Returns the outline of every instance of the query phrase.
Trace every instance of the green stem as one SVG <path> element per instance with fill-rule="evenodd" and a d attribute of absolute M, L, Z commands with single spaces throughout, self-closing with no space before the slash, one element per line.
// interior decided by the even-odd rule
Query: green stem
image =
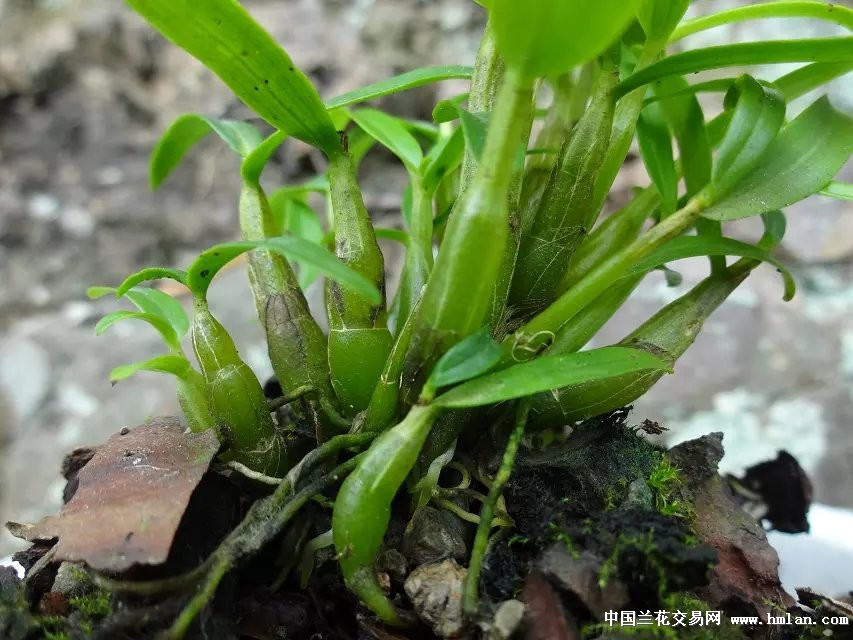
<path fill-rule="evenodd" d="M 329 373 L 326 337 L 309 310 L 307 301 L 289 262 L 280 255 L 258 250 L 248 254 L 249 277 L 258 314 L 266 333 L 268 351 L 273 371 L 284 389 L 291 390 L 310 385 L 318 388 L 318 396 L 334 399 Z M 243 239 L 252 241 L 263 240 L 277 235 L 271 208 L 265 193 L 258 182 L 246 180 L 243 186 L 240 201 L 240 226 Z M 311 420 L 321 441 L 325 437 L 326 421 L 314 398 L 303 401 L 298 412 Z"/>
<path fill-rule="evenodd" d="M 635 263 L 669 240 L 681 234 L 692 225 L 708 205 L 708 200 L 701 192 L 686 204 L 683 208 L 648 231 L 629 246 L 603 262 L 579 281 L 550 306 L 530 321 L 514 336 L 509 336 L 503 343 L 510 350 L 517 340 L 545 333 L 555 334 L 578 313 L 620 279 L 629 274 Z"/>
<path fill-rule="evenodd" d="M 513 162 L 521 137 L 525 114 L 530 108 L 534 81 L 512 70 L 508 70 L 491 122 L 481 163 L 471 185 L 462 195 L 450 217 L 446 234 L 433 271 L 424 293 L 404 376 L 405 396 L 416 400 L 420 386 L 437 358 L 452 345 L 482 327 L 488 314 L 495 286 L 498 281 L 510 234 L 509 229 L 510 220 L 507 198 L 513 174 Z"/>
<path fill-rule="evenodd" d="M 473 113 L 488 113 L 494 111 L 498 96 L 506 71 L 506 67 L 498 52 L 493 32 L 491 26 L 487 24 L 475 61 L 468 100 L 468 109 Z M 461 168 L 460 195 L 468 188 L 476 175 L 479 164 L 476 157 L 466 145 L 466 150 Z"/>
<path fill-rule="evenodd" d="M 314 393 L 317 389 L 310 385 L 305 385 L 294 390 L 290 393 L 275 399 L 269 401 L 268 406 L 271 412 L 273 412 L 304 397 L 310 393 Z"/>
<path fill-rule="evenodd" d="M 362 429 L 367 432 L 376 432 L 384 430 L 394 422 L 399 401 L 400 381 L 405 363 L 406 355 L 411 343 L 417 309 L 417 304 L 400 331 L 370 401 Z"/>
<path fill-rule="evenodd" d="M 614 182 L 625 161 L 633 141 L 637 122 L 644 105 L 646 89 L 642 87 L 621 98 L 617 104 L 609 146 L 606 158 L 596 180 L 593 210 L 599 211 L 603 208 L 605 201 Z M 663 45 L 649 40 L 643 48 L 635 68 L 635 72 L 648 66 L 658 58 Z"/>
<path fill-rule="evenodd" d="M 497 502 L 510 478 L 520 444 L 523 437 L 530 407 L 529 399 L 521 402 L 517 412 L 515 425 L 508 442 L 503 457 L 501 465 L 490 488 L 488 496 L 481 509 L 479 522 L 470 558 L 467 576 L 465 580 L 463 596 L 463 609 L 469 617 L 475 615 L 478 609 L 479 593 L 479 579 L 486 552 L 493 517 Z"/>
<path fill-rule="evenodd" d="M 419 177 L 412 176 L 413 205 L 410 228 L 410 241 L 407 245 L 404 268 L 401 278 L 399 288 L 393 303 L 389 321 L 398 330 L 407 323 L 420 297 L 433 266 L 433 206 L 432 193 L 425 189 Z"/>
<path fill-rule="evenodd" d="M 327 280 L 326 293 L 326 304 L 330 327 L 328 353 L 332 384 L 345 414 L 353 416 L 366 408 L 391 348 L 392 338 L 386 323 L 384 260 L 357 180 L 353 159 L 347 151 L 330 156 L 328 174 L 334 219 L 335 250 L 339 259 L 372 282 L 382 294 L 379 304 L 374 304 L 332 280 Z"/>
<path fill-rule="evenodd" d="M 209 388 L 203 375 L 191 366 L 183 377 L 179 378 L 177 384 L 177 395 L 180 406 L 186 418 L 190 430 L 194 432 L 200 432 L 216 426 L 216 422 L 210 410 Z"/>

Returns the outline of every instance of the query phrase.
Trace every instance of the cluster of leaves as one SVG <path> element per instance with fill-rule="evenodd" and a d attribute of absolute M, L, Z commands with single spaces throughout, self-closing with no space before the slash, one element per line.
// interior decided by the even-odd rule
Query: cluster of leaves
<path fill-rule="evenodd" d="M 372 564 L 387 526 L 391 501 L 407 477 L 438 477 L 433 464 L 464 431 L 476 428 L 485 412 L 515 420 L 516 427 L 557 428 L 628 404 L 647 391 L 690 346 L 706 319 L 762 261 L 772 264 L 782 273 L 786 299 L 794 295 L 794 280 L 772 254 L 786 230 L 783 208 L 817 193 L 849 199 L 851 186 L 832 181 L 853 150 L 853 120 L 821 98 L 797 115 L 786 108 L 790 101 L 853 69 L 853 37 L 729 44 L 669 54 L 671 45 L 692 34 L 725 24 L 755 18 L 800 16 L 828 20 L 853 30 L 853 10 L 812 1 L 768 2 L 685 21 L 689 0 L 483 1 L 490 18 L 474 68 L 430 66 L 325 101 L 286 53 L 235 0 L 125 0 L 160 32 L 209 67 L 273 130 L 266 138 L 254 125 L 192 114 L 181 117 L 167 131 L 152 155 L 151 184 L 157 188 L 198 141 L 213 132 L 240 156 L 243 183 L 238 208 L 243 239 L 205 250 L 188 269 L 145 268 L 115 289 L 95 288 L 91 294 L 125 296 L 139 309 L 107 315 L 98 331 L 126 318 L 146 321 L 162 334 L 169 354 L 113 371 L 116 382 L 144 369 L 173 374 L 190 428 L 218 430 L 224 454 L 258 472 L 281 476 L 293 465 L 287 434 L 310 427 L 319 445 L 343 431 L 381 433 L 339 491 L 332 531 L 348 583 L 374 611 L 389 622 L 401 622 L 373 576 Z M 248 254 L 250 282 L 275 373 L 293 407 L 293 424 L 278 424 L 271 415 L 259 382 L 207 306 L 207 291 L 216 273 L 241 254 Z M 678 278 L 667 264 L 695 256 L 710 256 L 710 276 L 613 346 L 581 351 L 648 273 L 663 269 L 670 280 Z M 356 177 L 360 161 L 376 142 L 390 150 L 409 172 L 410 185 L 401 204 L 403 229 L 376 229 L 371 222 Z M 433 123 L 415 122 L 362 105 L 383 96 L 450 78 L 471 78 L 470 92 L 436 105 Z M 318 148 L 328 159 L 327 172 L 301 185 L 285 186 L 268 194 L 259 180 L 266 164 L 288 136 Z M 652 182 L 621 210 L 600 221 L 608 194 L 635 138 Z M 795 62 L 806 65 L 772 82 L 747 75 L 691 83 L 695 73 L 714 69 Z M 400 285 L 390 302 L 386 298 L 384 259 L 377 238 L 399 241 L 407 251 Z M 754 245 L 725 237 L 723 222 L 760 215 L 766 234 Z M 325 275 L 328 334 L 310 313 L 302 290 Z M 191 321 L 176 300 L 142 283 L 168 277 L 185 285 L 194 299 Z M 697 95 L 721 93 L 721 113 L 708 119 Z M 181 340 L 189 332 L 198 369 L 182 351 Z M 323 217 L 312 207 L 324 200 Z"/>

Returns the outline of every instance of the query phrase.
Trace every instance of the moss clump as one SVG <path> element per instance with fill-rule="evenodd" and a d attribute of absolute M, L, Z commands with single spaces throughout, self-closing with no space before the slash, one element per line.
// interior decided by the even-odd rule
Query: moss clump
<path fill-rule="evenodd" d="M 681 495 L 681 488 L 684 483 L 679 469 L 672 465 L 666 454 L 661 452 L 657 465 L 653 468 L 646 481 L 654 496 L 654 504 L 657 511 L 666 516 L 681 518 L 689 522 L 693 521 L 695 514 L 690 504 Z"/>
<path fill-rule="evenodd" d="M 112 611 L 112 606 L 109 594 L 103 591 L 94 591 L 96 592 L 76 597 L 69 598 L 69 604 L 74 610 L 79 611 L 84 619 L 103 618 L 109 615 Z"/>

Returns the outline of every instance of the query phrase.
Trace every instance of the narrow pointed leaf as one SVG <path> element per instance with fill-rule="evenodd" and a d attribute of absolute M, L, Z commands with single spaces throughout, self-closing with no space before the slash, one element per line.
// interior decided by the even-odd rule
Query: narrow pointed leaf
<path fill-rule="evenodd" d="M 460 108 L 459 112 L 461 125 L 467 147 L 473 155 L 475 159 L 480 160 L 484 149 L 491 115 L 491 113 L 472 113 L 464 109 Z"/>
<path fill-rule="evenodd" d="M 732 220 L 765 213 L 786 207 L 820 191 L 828 184 L 848 160 L 853 149 L 853 118 L 834 109 L 826 98 L 822 98 L 785 126 L 766 152 L 756 168 L 740 181 L 733 192 L 713 204 L 702 214 L 706 217 L 717 220 Z"/>
<path fill-rule="evenodd" d="M 496 365 L 501 359 L 503 351 L 499 344 L 492 339 L 491 332 L 487 329 L 483 329 L 460 342 L 443 355 L 436 365 L 427 384 L 435 389 L 463 382 L 484 374 Z"/>
<path fill-rule="evenodd" d="M 422 167 L 422 187 L 428 193 L 434 193 L 442 179 L 460 166 L 464 153 L 465 145 L 464 134 L 461 127 L 457 127 L 450 135 L 440 139 L 429 152 L 424 159 Z"/>
<path fill-rule="evenodd" d="M 660 196 L 663 215 L 673 214 L 676 209 L 678 197 L 678 177 L 676 171 L 670 132 L 659 104 L 653 104 L 646 107 L 641 114 L 637 124 L 637 135 L 642 158 L 645 166 Z"/>
<path fill-rule="evenodd" d="M 157 315 L 147 313 L 131 311 L 116 311 L 105 316 L 96 324 L 95 331 L 96 335 L 100 335 L 116 323 L 125 320 L 140 320 L 146 322 L 159 332 L 166 343 L 170 348 L 177 349 L 180 345 L 180 339 L 170 324 L 163 318 Z"/>
<path fill-rule="evenodd" d="M 711 178 L 712 168 L 712 152 L 705 124 L 704 112 L 695 94 L 676 95 L 679 88 L 683 88 L 688 84 L 682 77 L 671 77 L 663 80 L 655 86 L 655 95 L 668 91 L 675 92 L 671 96 L 660 101 L 660 107 L 677 143 L 683 176 L 686 186 L 686 196 L 691 197 L 707 185 Z M 733 81 L 726 81 L 728 89 Z"/>
<path fill-rule="evenodd" d="M 272 156 L 288 136 L 285 132 L 279 131 L 273 134 L 261 142 L 261 141 L 245 155 L 241 168 L 241 174 L 244 180 L 251 183 L 257 183 L 263 170 L 266 166 Z"/>
<path fill-rule="evenodd" d="M 315 211 L 302 200 L 295 198 L 285 202 L 283 207 L 282 229 L 289 234 L 301 238 L 318 245 L 322 245 L 325 235 L 322 225 Z M 320 270 L 310 264 L 294 260 L 298 267 L 298 277 L 300 285 L 303 289 L 307 289 L 320 275 Z"/>
<path fill-rule="evenodd" d="M 432 66 L 413 70 L 340 95 L 326 102 L 326 106 L 330 110 L 363 102 L 398 93 L 437 82 L 454 79 L 470 79 L 473 72 L 472 67 L 460 66 Z"/>
<path fill-rule="evenodd" d="M 838 62 L 821 62 L 810 64 L 795 70 L 777 79 L 773 83 L 785 98 L 789 102 L 817 88 L 822 86 L 839 77 L 853 71 L 853 55 L 850 59 Z"/>
<path fill-rule="evenodd" d="M 187 284 L 187 272 L 178 269 L 159 267 L 150 267 L 143 269 L 127 278 L 116 290 L 116 296 L 120 298 L 126 294 L 129 290 L 138 285 L 145 282 L 162 279 L 170 279 L 185 285 Z"/>
<path fill-rule="evenodd" d="M 679 76 L 666 78 L 661 82 L 666 82 L 675 78 L 682 81 L 679 86 L 673 85 L 666 90 L 662 90 L 656 85 L 655 95 L 651 96 L 646 99 L 646 104 L 651 104 L 656 102 L 696 95 L 700 93 L 727 93 L 737 78 L 720 78 L 702 82 L 691 84 Z"/>
<path fill-rule="evenodd" d="M 853 184 L 841 182 L 831 181 L 820 193 L 821 195 L 842 200 L 853 201 Z"/>
<path fill-rule="evenodd" d="M 641 0 L 638 12 L 638 19 L 648 39 L 658 42 L 666 40 L 682 19 L 688 8 L 691 0 L 666 0 L 662 2 L 658 0 Z"/>
<path fill-rule="evenodd" d="M 781 211 L 774 211 L 761 215 L 764 226 L 764 234 L 756 246 L 767 251 L 771 251 L 777 247 L 783 240 L 786 232 L 787 224 L 787 220 L 785 214 Z"/>
<path fill-rule="evenodd" d="M 733 44 L 697 49 L 670 56 L 641 70 L 625 79 L 617 88 L 616 94 L 621 97 L 642 86 L 671 75 L 685 75 L 713 69 L 736 66 L 806 62 L 849 62 L 851 49 L 853 49 L 853 37 L 839 37 L 835 38 L 770 41 Z"/>
<path fill-rule="evenodd" d="M 786 106 L 783 97 L 775 88 L 763 86 L 749 76 L 743 76 L 737 80 L 726 100 L 737 100 L 731 121 L 719 149 L 714 165 L 712 181 L 714 195 L 718 198 L 726 195 L 732 191 L 741 179 L 755 167 L 777 135 L 784 122 Z"/>
<path fill-rule="evenodd" d="M 585 352 L 554 356 L 544 356 L 464 383 L 439 396 L 432 404 L 444 409 L 457 409 L 481 406 L 524 397 L 549 390 L 592 381 L 610 378 L 637 371 L 672 371 L 668 364 L 650 354 L 637 350 L 618 347 L 608 347 Z"/>
<path fill-rule="evenodd" d="M 189 319 L 181 303 L 170 295 L 160 290 L 149 287 L 134 287 L 124 294 L 141 312 L 159 316 L 168 322 L 180 338 L 186 335 L 189 329 Z M 90 299 L 97 299 L 109 294 L 116 294 L 117 289 L 112 287 L 90 287 L 87 292 Z"/>
<path fill-rule="evenodd" d="M 374 109 L 359 109 L 351 113 L 352 119 L 366 132 L 397 156 L 411 173 L 416 174 L 424 157 L 419 143 L 399 119 Z"/>
<path fill-rule="evenodd" d="M 191 367 L 190 363 L 185 357 L 170 355 L 165 355 L 152 358 L 148 360 L 131 364 L 121 366 L 114 368 L 110 374 L 110 382 L 116 383 L 124 380 L 132 376 L 141 371 L 145 371 L 170 374 L 182 379 Z"/>
<path fill-rule="evenodd" d="M 163 35 L 198 59 L 221 78 L 239 98 L 273 127 L 330 153 L 339 150 L 338 135 L 316 90 L 308 79 L 294 64 L 288 55 L 236 0 L 125 0 L 128 4 L 145 18 Z"/>
<path fill-rule="evenodd" d="M 631 271 L 636 274 L 644 273 L 668 263 L 683 259 L 702 256 L 725 255 L 745 257 L 769 263 L 776 267 L 784 280 L 785 288 L 784 300 L 791 300 L 795 294 L 796 284 L 789 270 L 765 250 L 759 247 L 724 237 L 715 237 L 707 236 L 684 236 L 673 239 L 637 263 Z"/>
<path fill-rule="evenodd" d="M 234 151 L 243 158 L 247 155 L 262 141 L 261 135 L 253 125 L 245 122 L 230 120 L 219 120 L 192 113 L 179 116 L 170 126 L 159 140 L 151 156 L 149 171 L 149 179 L 152 189 L 157 189 L 180 163 L 191 148 L 210 133 L 216 133 Z"/>
<path fill-rule="evenodd" d="M 260 241 L 244 241 L 219 244 L 203 252 L 190 267 L 187 273 L 187 284 L 196 296 L 205 296 L 212 280 L 221 268 L 241 254 L 257 249 L 271 251 L 314 266 L 327 276 L 358 293 L 377 305 L 381 298 L 379 292 L 368 279 L 352 270 L 335 257 L 331 252 L 312 242 L 301 238 L 288 236 Z"/>
<path fill-rule="evenodd" d="M 410 235 L 406 232 L 399 229 L 385 228 L 376 228 L 375 232 L 377 239 L 383 239 L 399 243 L 405 246 L 408 246 L 410 242 Z"/>
<path fill-rule="evenodd" d="M 453 121 L 460 117 L 460 105 L 469 99 L 470 93 L 467 92 L 451 98 L 439 101 L 434 108 L 432 114 L 434 124 L 440 124 Z"/>
<path fill-rule="evenodd" d="M 673 32 L 669 42 L 674 42 L 696 33 L 732 23 L 769 18 L 813 18 L 833 22 L 853 31 L 853 10 L 834 3 L 807 0 L 805 1 L 784 1 L 758 2 L 686 21 Z"/>

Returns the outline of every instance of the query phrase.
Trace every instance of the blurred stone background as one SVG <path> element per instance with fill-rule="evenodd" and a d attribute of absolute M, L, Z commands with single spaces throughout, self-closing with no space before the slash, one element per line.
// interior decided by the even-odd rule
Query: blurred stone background
<path fill-rule="evenodd" d="M 59 508 L 62 484 L 58 471 L 63 453 L 75 446 L 100 442 L 119 428 L 177 409 L 168 378 L 145 374 L 112 388 L 106 378 L 112 367 L 161 353 L 158 336 L 144 325 L 118 325 L 102 338 L 95 338 L 93 324 L 116 303 L 86 300 L 85 289 L 92 284 L 114 284 L 144 265 L 183 265 L 212 243 L 236 238 L 237 163 L 231 152 L 212 139 L 202 144 L 156 194 L 147 189 L 147 156 L 161 132 L 180 113 L 195 111 L 217 117 L 248 118 L 247 110 L 202 66 L 160 38 L 118 0 L 0 0 L 0 520 L 32 521 Z M 818 197 L 791 210 L 788 238 L 780 252 L 796 273 L 801 289 L 793 303 L 783 303 L 781 283 L 772 268 L 761 268 L 717 314 L 677 370 L 637 405 L 635 417 L 659 419 L 677 440 L 714 430 L 726 431 L 727 466 L 734 470 L 787 449 L 815 476 L 817 499 L 829 504 L 853 507 L 853 396 L 853 207 Z M 249 0 L 246 4 L 328 96 L 420 65 L 471 62 L 483 19 L 482 10 L 469 0 Z M 263 378 L 270 371 L 242 269 L 222 275 L 212 293 L 214 309 L 233 334 L 247 359 Z M 672 290 L 657 276 L 650 277 L 601 339 L 618 339 L 702 276 L 705 262 L 679 264 L 686 284 Z M 406 175 L 385 155 L 375 152 L 366 162 L 362 176 L 368 205 L 375 217 L 395 215 Z M 775 21 L 710 32 L 693 39 L 705 43 L 834 33 L 833 28 L 810 22 Z M 319 166 L 317 156 L 299 144 L 287 143 L 266 172 L 271 185 L 297 180 Z M 428 118 L 436 98 L 459 91 L 459 85 L 421 90 L 386 100 L 382 105 L 400 114 Z M 853 110 L 853 88 L 849 78 L 832 86 L 833 102 Z M 621 192 L 643 177 L 635 162 L 620 182 Z M 4 531 L 0 535 L 0 556 L 21 546 Z M 708 12 L 734 2 L 699 0 L 695 11 Z M 755 230 L 745 225 L 731 233 L 748 235 Z"/>

